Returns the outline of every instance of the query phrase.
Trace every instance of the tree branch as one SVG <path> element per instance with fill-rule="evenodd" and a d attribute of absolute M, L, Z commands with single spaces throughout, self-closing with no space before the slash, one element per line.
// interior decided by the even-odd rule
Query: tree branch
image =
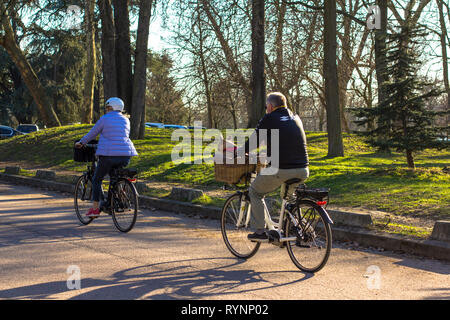
<path fill-rule="evenodd" d="M 316 6 L 310 5 L 300 1 L 291 1 L 283 0 L 281 1 L 285 3 L 288 5 L 301 5 L 309 9 L 315 10 L 319 11 L 324 9 L 324 6 Z M 351 19 L 357 23 L 361 25 L 366 26 L 366 21 L 361 20 L 352 15 L 345 11 L 337 9 L 336 11 L 338 14 L 342 14 L 342 15 Z"/>

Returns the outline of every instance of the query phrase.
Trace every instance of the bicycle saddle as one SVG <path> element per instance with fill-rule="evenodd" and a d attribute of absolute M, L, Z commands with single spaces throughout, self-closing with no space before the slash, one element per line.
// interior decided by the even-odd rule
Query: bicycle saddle
<path fill-rule="evenodd" d="M 115 170 L 116 175 L 120 176 L 124 176 L 130 178 L 132 178 L 137 175 L 137 169 L 131 168 L 119 168 Z"/>

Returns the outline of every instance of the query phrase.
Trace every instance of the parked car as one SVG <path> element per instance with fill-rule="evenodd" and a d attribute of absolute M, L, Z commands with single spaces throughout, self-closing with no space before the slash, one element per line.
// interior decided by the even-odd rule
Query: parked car
<path fill-rule="evenodd" d="M 0 138 L 9 138 L 18 135 L 24 135 L 25 133 L 18 131 L 8 126 L 6 126 L 0 125 Z"/>
<path fill-rule="evenodd" d="M 186 126 L 178 125 L 164 125 L 164 128 L 175 129 L 187 129 L 187 127 Z"/>
<path fill-rule="evenodd" d="M 39 129 L 38 125 L 34 124 L 20 124 L 17 128 L 16 130 L 27 134 L 27 133 L 31 133 L 37 131 L 39 131 Z"/>
<path fill-rule="evenodd" d="M 153 127 L 160 128 L 164 128 L 164 124 L 160 123 L 154 123 L 146 122 L 145 125 L 147 127 Z"/>

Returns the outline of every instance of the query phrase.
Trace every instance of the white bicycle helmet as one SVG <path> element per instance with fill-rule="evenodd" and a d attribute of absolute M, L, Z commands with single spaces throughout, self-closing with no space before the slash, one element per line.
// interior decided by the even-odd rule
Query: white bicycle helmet
<path fill-rule="evenodd" d="M 124 103 L 121 98 L 116 97 L 112 97 L 107 100 L 105 104 L 105 107 L 112 107 L 113 110 L 122 112 L 124 108 Z"/>

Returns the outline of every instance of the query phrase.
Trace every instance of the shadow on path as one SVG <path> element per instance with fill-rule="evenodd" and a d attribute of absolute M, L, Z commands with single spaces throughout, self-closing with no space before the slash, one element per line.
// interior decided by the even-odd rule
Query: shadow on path
<path fill-rule="evenodd" d="M 233 270 L 232 268 L 241 264 L 246 261 L 230 258 L 218 258 L 208 259 L 202 258 L 156 263 L 122 270 L 113 274 L 108 280 L 91 278 L 84 278 L 81 271 L 81 293 L 70 298 L 83 300 L 102 299 L 193 299 L 212 298 L 220 296 L 248 293 L 254 293 L 263 290 L 287 286 L 296 283 L 312 278 L 314 274 L 307 274 L 296 271 L 281 271 L 259 272 L 249 269 Z M 0 298 L 13 299 L 49 299 L 53 295 L 69 291 L 66 281 L 56 281 L 14 288 L 0 291 Z M 274 275 L 292 273 L 303 275 L 300 279 L 284 282 L 280 280 L 288 277 L 273 277 Z M 191 266 L 192 262 L 197 263 L 203 261 L 215 264 L 203 267 Z M 277 280 L 267 280 L 272 277 Z"/>

